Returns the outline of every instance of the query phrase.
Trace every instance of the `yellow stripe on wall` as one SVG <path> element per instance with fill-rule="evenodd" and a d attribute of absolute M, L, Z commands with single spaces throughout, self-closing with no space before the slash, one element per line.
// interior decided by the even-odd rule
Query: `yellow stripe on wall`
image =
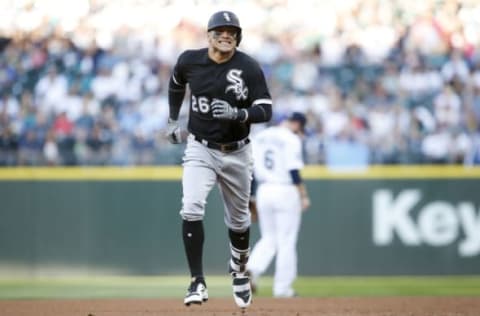
<path fill-rule="evenodd" d="M 182 166 L 156 166 L 154 167 L 46 167 L 32 168 L 28 167 L 8 168 L 0 168 L 0 181 L 82 181 L 86 180 L 93 181 L 131 181 L 138 180 L 145 181 L 168 180 L 180 180 L 182 175 Z M 380 179 L 480 179 L 480 167 L 448 166 L 434 166 L 430 165 L 412 166 L 372 166 L 362 169 L 330 169 L 324 166 L 316 166 L 308 165 L 301 171 L 304 179 L 312 180 L 327 179 L 345 180 Z"/>
<path fill-rule="evenodd" d="M 306 166 L 301 175 L 306 179 L 446 179 L 453 179 L 480 178 L 480 167 L 447 166 L 421 165 L 383 166 L 371 166 L 361 169 L 330 169 L 324 166 Z"/>
<path fill-rule="evenodd" d="M 33 168 L 0 168 L 0 180 L 15 181 L 25 180 L 44 181 L 42 180 L 51 181 L 81 181 L 85 180 L 100 181 L 119 181 L 140 180 L 144 181 L 153 180 L 177 180 L 181 179 L 182 171 L 182 167 L 172 166 L 165 167 L 57 167 L 51 168 L 47 167 Z"/>

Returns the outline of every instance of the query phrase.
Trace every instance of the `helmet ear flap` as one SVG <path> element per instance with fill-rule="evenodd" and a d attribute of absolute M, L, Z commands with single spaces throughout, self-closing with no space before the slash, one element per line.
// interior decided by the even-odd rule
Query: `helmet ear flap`
<path fill-rule="evenodd" d="M 237 34 L 237 42 L 236 46 L 238 47 L 241 41 L 242 37 L 242 33 L 241 29 L 240 29 Z"/>

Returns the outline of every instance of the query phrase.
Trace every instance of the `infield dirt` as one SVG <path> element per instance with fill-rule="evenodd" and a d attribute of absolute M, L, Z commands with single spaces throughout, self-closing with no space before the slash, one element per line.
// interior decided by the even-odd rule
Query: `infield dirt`
<path fill-rule="evenodd" d="M 5 316 L 148 316 L 158 315 L 175 316 L 181 315 L 198 316 L 233 316 L 274 316 L 304 316 L 308 315 L 335 316 L 480 316 L 480 297 L 358 297 L 352 298 L 346 297 L 336 298 L 298 298 L 286 299 L 256 298 L 251 306 L 244 313 L 234 305 L 233 299 L 211 299 L 206 303 L 200 306 L 185 307 L 180 299 L 121 299 L 67 300 L 6 300 L 0 301 L 0 315 Z"/>

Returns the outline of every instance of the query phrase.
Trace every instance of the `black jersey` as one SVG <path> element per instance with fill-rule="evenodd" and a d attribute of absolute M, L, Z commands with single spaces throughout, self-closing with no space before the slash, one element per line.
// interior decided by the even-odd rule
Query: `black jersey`
<path fill-rule="evenodd" d="M 207 48 L 196 50 L 187 50 L 180 55 L 174 69 L 172 79 L 179 86 L 189 85 L 191 94 L 188 127 L 189 132 L 201 138 L 218 143 L 224 143 L 241 140 L 247 137 L 250 131 L 250 123 L 244 123 L 237 121 L 215 119 L 212 115 L 210 105 L 214 99 L 225 100 L 231 105 L 240 109 L 262 104 L 267 104 L 271 105 L 272 101 L 266 82 L 265 77 L 259 65 L 253 58 L 242 52 L 236 51 L 230 60 L 224 63 L 218 64 L 209 58 Z"/>

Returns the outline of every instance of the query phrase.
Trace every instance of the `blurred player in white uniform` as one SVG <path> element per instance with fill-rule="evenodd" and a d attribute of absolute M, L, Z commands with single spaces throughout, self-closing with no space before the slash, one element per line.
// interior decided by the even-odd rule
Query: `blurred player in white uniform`
<path fill-rule="evenodd" d="M 297 259 L 296 246 L 301 220 L 302 211 L 306 210 L 310 205 L 310 200 L 304 184 L 300 175 L 300 171 L 304 165 L 302 154 L 302 143 L 301 139 L 307 119 L 302 113 L 294 112 L 278 126 L 270 127 L 257 133 L 254 137 L 252 143 L 254 162 L 254 175 L 257 186 L 256 195 L 256 206 L 261 238 L 254 247 L 247 266 L 251 276 L 254 291 L 259 277 L 265 272 L 272 260 L 276 255 L 273 291 L 274 297 L 291 297 L 296 295 L 292 285 L 297 276 Z"/>

